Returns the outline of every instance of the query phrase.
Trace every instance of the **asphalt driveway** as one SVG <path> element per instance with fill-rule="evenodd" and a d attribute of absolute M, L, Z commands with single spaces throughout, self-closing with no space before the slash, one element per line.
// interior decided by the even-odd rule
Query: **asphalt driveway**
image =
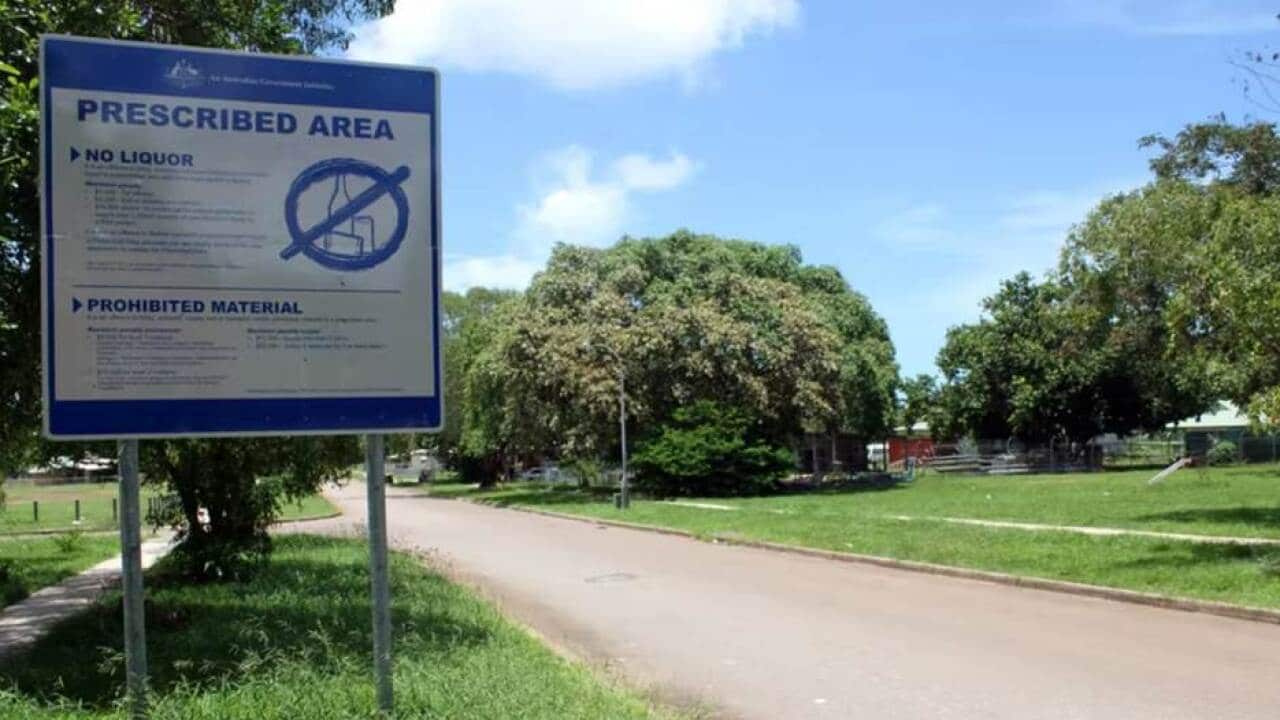
<path fill-rule="evenodd" d="M 773 720 L 788 718 L 933 718 L 1244 719 L 1280 718 L 1280 626 L 697 541 L 427 497 L 410 490 L 389 491 L 389 532 L 394 546 L 436 551 L 451 572 L 479 587 L 510 614 L 560 646 L 674 700 L 711 706 L 727 717 Z M 347 514 L 328 527 L 364 523 L 364 485 L 353 483 L 330 496 Z"/>

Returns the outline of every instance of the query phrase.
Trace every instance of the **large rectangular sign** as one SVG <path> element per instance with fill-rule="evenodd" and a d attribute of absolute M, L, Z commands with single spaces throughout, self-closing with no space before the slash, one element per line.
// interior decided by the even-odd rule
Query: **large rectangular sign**
<path fill-rule="evenodd" d="M 55 438 L 103 438 L 190 435 L 321 434 L 437 429 L 443 416 L 439 332 L 439 86 L 434 70 L 55 36 L 45 36 L 41 43 L 44 378 L 46 433 Z"/>

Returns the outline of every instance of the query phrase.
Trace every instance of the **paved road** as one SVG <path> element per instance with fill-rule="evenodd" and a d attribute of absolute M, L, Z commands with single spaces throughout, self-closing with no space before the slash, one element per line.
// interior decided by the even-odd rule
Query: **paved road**
<path fill-rule="evenodd" d="M 728 717 L 770 720 L 789 718 L 953 718 L 1220 719 L 1280 717 L 1280 627 L 1242 621 L 691 540 L 429 498 L 404 490 L 391 490 L 388 525 L 394 545 L 438 550 L 456 573 L 479 585 L 509 613 L 556 643 L 675 699 L 708 703 Z M 353 485 L 337 493 L 348 526 L 364 519 L 363 485 Z"/>

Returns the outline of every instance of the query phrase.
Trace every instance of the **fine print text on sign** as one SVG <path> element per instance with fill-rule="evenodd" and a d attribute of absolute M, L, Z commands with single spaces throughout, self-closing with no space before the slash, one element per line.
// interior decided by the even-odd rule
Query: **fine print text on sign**
<path fill-rule="evenodd" d="M 65 438 L 363 432 L 435 429 L 442 417 L 439 339 L 438 77 L 433 70 L 50 36 L 42 44 L 42 118 L 46 432 Z"/>

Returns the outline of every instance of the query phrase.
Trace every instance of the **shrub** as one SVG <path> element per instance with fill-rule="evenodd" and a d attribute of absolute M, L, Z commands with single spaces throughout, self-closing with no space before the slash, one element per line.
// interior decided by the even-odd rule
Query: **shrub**
<path fill-rule="evenodd" d="M 649 440 L 640 445 L 634 457 L 637 488 L 659 496 L 713 496 L 759 494 L 773 489 L 780 478 L 795 465 L 791 450 L 771 444 L 762 434 L 758 423 L 744 411 L 711 401 L 701 401 L 676 411 L 670 420 Z"/>
<path fill-rule="evenodd" d="M 502 469 L 497 463 L 494 456 L 479 457 L 466 454 L 460 454 L 456 461 L 455 466 L 459 477 L 463 482 L 477 484 L 481 487 L 493 487 L 498 483 L 502 474 Z"/>
<path fill-rule="evenodd" d="M 604 470 L 600 461 L 589 458 L 575 458 L 566 462 L 563 468 L 566 473 L 577 480 L 579 487 L 584 488 L 596 487 L 604 484 Z"/>
<path fill-rule="evenodd" d="M 1238 446 L 1233 442 L 1224 440 L 1216 443 L 1207 453 L 1207 460 L 1210 465 L 1227 465 L 1235 463 L 1239 460 L 1240 455 Z"/>
<path fill-rule="evenodd" d="M 1257 559 L 1259 566 L 1259 571 L 1264 575 L 1273 578 L 1280 577 L 1280 555 L 1273 553 L 1266 553 L 1258 556 Z"/>
<path fill-rule="evenodd" d="M 361 455 L 357 439 L 352 436 L 325 437 L 166 440 L 142 443 L 139 458 L 149 482 L 164 487 L 176 497 L 176 507 L 158 507 L 159 514 L 152 522 L 171 524 L 179 513 L 177 538 L 180 544 L 173 553 L 172 563 L 193 579 L 240 579 L 259 567 L 271 551 L 267 529 L 278 516 L 283 503 L 314 493 L 324 482 L 338 478 Z"/>
<path fill-rule="evenodd" d="M 69 555 L 74 553 L 82 547 L 84 543 L 84 531 L 78 528 L 54 536 L 53 541 L 59 552 L 65 555 Z"/>
<path fill-rule="evenodd" d="M 12 560 L 0 558 L 0 607 L 13 603 L 25 598 L 28 594 L 24 585 L 17 576 L 17 572 Z"/>

